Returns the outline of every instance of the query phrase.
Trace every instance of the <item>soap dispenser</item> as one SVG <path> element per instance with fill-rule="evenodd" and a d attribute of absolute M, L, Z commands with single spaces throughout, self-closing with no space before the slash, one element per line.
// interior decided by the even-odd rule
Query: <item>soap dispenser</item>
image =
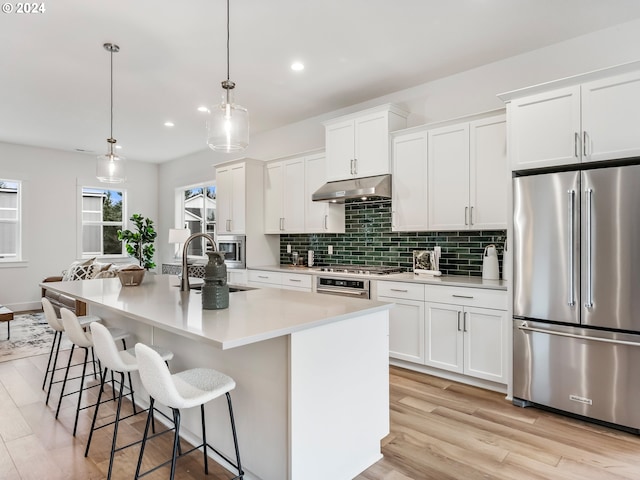
<path fill-rule="evenodd" d="M 497 253 L 496 246 L 492 244 L 485 247 L 483 258 L 483 263 L 482 278 L 492 280 L 499 280 L 499 269 Z"/>

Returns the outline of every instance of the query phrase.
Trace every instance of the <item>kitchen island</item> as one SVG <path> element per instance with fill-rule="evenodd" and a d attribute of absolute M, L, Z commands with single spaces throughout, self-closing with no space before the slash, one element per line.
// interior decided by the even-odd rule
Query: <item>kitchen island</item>
<path fill-rule="evenodd" d="M 380 441 L 389 431 L 388 388 L 388 323 L 390 303 L 267 288 L 231 293 L 228 310 L 202 310 L 200 291 L 180 292 L 178 277 L 171 275 L 148 275 L 139 287 L 122 287 L 118 279 L 108 279 L 47 283 L 46 287 L 86 302 L 91 313 L 101 316 L 106 324 L 127 329 L 137 341 L 169 347 L 176 355 L 170 364 L 172 372 L 197 366 L 217 369 L 235 378 L 237 387 L 232 393 L 242 459 L 247 479 L 278 480 L 351 479 L 381 458 Z M 211 402 L 207 407 L 207 428 L 209 441 L 226 455 L 234 456 L 225 402 Z M 200 436 L 199 411 L 193 409 L 183 413 L 184 437 L 190 441 L 198 441 Z M 142 391 L 141 383 L 137 382 L 137 391 Z M 137 399 L 148 401 L 142 394 Z"/>

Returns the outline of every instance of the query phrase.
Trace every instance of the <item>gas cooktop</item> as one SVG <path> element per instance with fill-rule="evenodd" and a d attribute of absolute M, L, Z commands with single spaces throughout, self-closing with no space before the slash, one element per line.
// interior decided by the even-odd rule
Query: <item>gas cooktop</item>
<path fill-rule="evenodd" d="M 320 272 L 341 273 L 368 275 L 385 275 L 395 273 L 400 273 L 404 272 L 404 268 L 398 267 L 372 266 L 359 265 L 329 265 L 317 267 Z"/>

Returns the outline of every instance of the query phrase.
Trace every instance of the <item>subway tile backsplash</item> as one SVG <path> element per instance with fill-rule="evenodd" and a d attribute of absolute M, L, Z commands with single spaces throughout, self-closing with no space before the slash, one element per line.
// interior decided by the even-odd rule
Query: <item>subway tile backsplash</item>
<path fill-rule="evenodd" d="M 482 276 L 482 257 L 485 245 L 496 244 L 501 262 L 504 242 L 506 238 L 506 230 L 443 232 L 391 232 L 391 200 L 373 202 L 349 203 L 345 206 L 345 222 L 346 226 L 344 234 L 281 234 L 280 239 L 280 264 L 291 264 L 291 254 L 287 254 L 287 245 L 291 245 L 292 251 L 297 251 L 306 262 L 307 250 L 314 250 L 315 265 L 340 264 L 379 265 L 403 267 L 407 272 L 412 270 L 412 251 L 431 249 L 438 244 L 442 250 L 440 269 L 444 275 L 457 275 Z M 328 245 L 333 245 L 333 255 L 328 255 Z"/>

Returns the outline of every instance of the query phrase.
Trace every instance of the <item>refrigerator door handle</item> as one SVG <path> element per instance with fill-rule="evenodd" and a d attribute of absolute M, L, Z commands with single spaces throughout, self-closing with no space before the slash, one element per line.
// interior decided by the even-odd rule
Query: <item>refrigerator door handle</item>
<path fill-rule="evenodd" d="M 575 190 L 568 190 L 568 249 L 568 276 L 569 280 L 568 299 L 568 305 L 572 307 L 575 306 L 574 290 L 575 286 L 574 269 L 575 258 L 574 241 L 575 198 Z"/>
<path fill-rule="evenodd" d="M 517 327 L 520 331 L 529 332 L 540 333 L 558 336 L 566 337 L 612 344 L 635 346 L 640 347 L 640 343 L 622 340 L 618 340 L 605 338 L 574 334 L 544 329 L 530 327 L 525 323 Z"/>
<path fill-rule="evenodd" d="M 592 272 L 593 268 L 592 261 L 592 209 L 593 189 L 590 188 L 586 190 L 586 268 L 586 301 L 584 306 L 587 308 L 593 308 L 593 299 Z"/>

